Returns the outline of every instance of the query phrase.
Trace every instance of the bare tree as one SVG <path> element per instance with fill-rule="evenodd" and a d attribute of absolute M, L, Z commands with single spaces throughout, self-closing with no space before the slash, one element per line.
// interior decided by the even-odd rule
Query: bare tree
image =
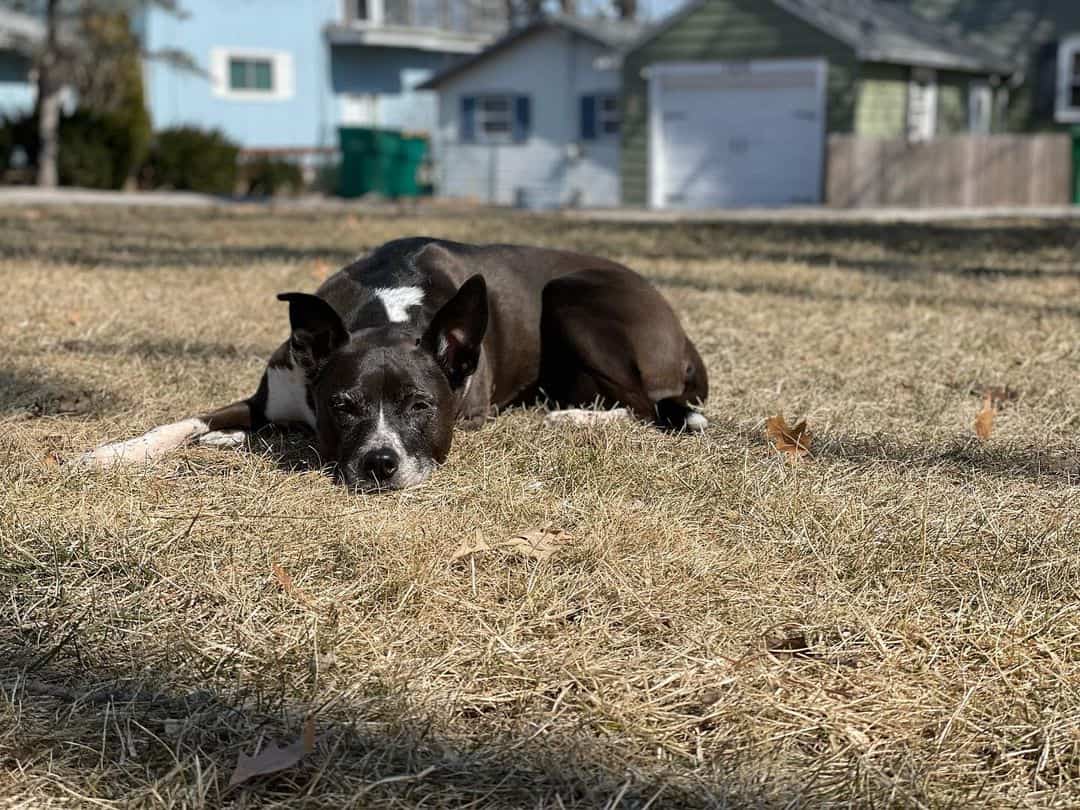
<path fill-rule="evenodd" d="M 157 8 L 179 15 L 178 0 L 0 0 L 1 5 L 42 19 L 45 31 L 41 42 L 27 43 L 27 48 L 32 50 L 37 77 L 37 96 L 35 107 L 38 137 L 37 182 L 40 187 L 55 187 L 58 183 L 59 128 L 64 87 L 78 87 L 81 79 L 102 74 L 100 41 L 90 34 L 100 17 L 122 15 L 126 19 L 136 12 Z M 130 37 L 126 41 L 113 43 L 133 48 L 137 57 L 161 59 L 181 67 L 197 70 L 191 58 L 179 51 L 145 52 L 136 38 Z"/>

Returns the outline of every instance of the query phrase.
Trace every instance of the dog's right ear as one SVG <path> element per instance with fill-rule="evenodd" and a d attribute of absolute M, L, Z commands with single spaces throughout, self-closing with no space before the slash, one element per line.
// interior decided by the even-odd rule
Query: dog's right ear
<path fill-rule="evenodd" d="M 340 316 L 329 303 L 315 295 L 294 292 L 278 294 L 277 299 L 288 302 L 291 331 L 290 344 L 293 356 L 306 370 L 313 373 L 330 354 L 348 341 L 349 336 Z"/>

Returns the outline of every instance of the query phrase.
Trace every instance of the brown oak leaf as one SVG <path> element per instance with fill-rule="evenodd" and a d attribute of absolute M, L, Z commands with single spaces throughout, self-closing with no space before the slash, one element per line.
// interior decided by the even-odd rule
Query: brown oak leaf
<path fill-rule="evenodd" d="M 986 442 L 992 434 L 994 426 L 994 421 L 996 410 L 993 399 L 990 394 L 986 394 L 983 407 L 976 417 L 974 426 L 976 434 L 981 441 Z"/>
<path fill-rule="evenodd" d="M 766 425 L 766 436 L 773 444 L 776 450 L 787 455 L 793 460 L 811 457 L 811 450 L 812 434 L 805 420 L 793 426 L 789 426 L 781 414 L 768 419 Z"/>
<path fill-rule="evenodd" d="M 299 739 L 286 746 L 278 746 L 273 743 L 268 744 L 254 755 L 239 754 L 237 763 L 228 785 L 229 789 L 257 776 L 270 774 L 296 766 L 303 758 L 314 750 L 315 744 L 314 718 L 310 717 L 305 722 L 302 735 Z"/>

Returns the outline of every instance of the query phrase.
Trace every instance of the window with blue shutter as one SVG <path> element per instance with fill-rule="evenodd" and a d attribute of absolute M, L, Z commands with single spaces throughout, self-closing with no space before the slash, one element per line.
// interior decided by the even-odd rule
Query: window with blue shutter
<path fill-rule="evenodd" d="M 596 117 L 596 106 L 597 97 L 594 95 L 585 95 L 581 97 L 580 112 L 581 119 L 580 136 L 582 140 L 595 140 L 597 136 Z"/>
<path fill-rule="evenodd" d="M 527 141 L 531 133 L 531 99 L 527 96 L 516 96 L 515 103 L 514 139 L 517 143 Z"/>
<path fill-rule="evenodd" d="M 531 134 L 531 102 L 529 97 L 506 94 L 463 96 L 460 127 L 462 142 L 495 143 L 526 142 Z"/>
<path fill-rule="evenodd" d="M 472 142 L 476 140 L 476 98 L 472 96 L 463 96 L 461 102 L 460 138 L 462 142 Z"/>

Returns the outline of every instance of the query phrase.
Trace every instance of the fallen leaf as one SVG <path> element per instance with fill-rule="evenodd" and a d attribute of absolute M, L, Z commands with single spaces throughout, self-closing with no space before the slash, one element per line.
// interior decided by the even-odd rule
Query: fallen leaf
<path fill-rule="evenodd" d="M 309 596 L 295 585 L 290 574 L 284 568 L 275 562 L 272 567 L 275 578 L 283 591 L 297 601 L 309 607 L 313 605 Z"/>
<path fill-rule="evenodd" d="M 320 282 L 328 278 L 331 272 L 331 266 L 327 261 L 318 260 L 314 264 L 311 274 L 313 279 Z"/>
<path fill-rule="evenodd" d="M 314 721 L 313 717 L 308 717 L 304 725 L 301 738 L 286 746 L 280 746 L 270 743 L 260 751 L 251 756 L 239 753 L 237 764 L 227 787 L 231 788 L 257 776 L 270 774 L 296 766 L 303 758 L 314 750 L 315 742 Z"/>
<path fill-rule="evenodd" d="M 805 420 L 792 427 L 788 425 L 781 414 L 768 419 L 766 425 L 766 435 L 777 451 L 788 454 L 793 460 L 811 456 L 812 433 L 808 428 Z"/>
<path fill-rule="evenodd" d="M 991 405 L 994 409 L 999 410 L 1006 405 L 1015 402 L 1019 397 L 1019 392 L 1007 386 L 987 386 L 978 391 L 972 392 L 977 394 L 984 400 L 989 398 Z"/>
<path fill-rule="evenodd" d="M 485 541 L 478 530 L 472 538 L 467 538 L 451 556 L 450 561 L 454 562 L 477 553 L 491 550 L 492 546 Z"/>
<path fill-rule="evenodd" d="M 80 312 L 76 310 L 71 310 L 67 315 L 67 320 L 69 324 L 73 326 L 77 326 L 81 321 L 81 316 Z"/>
<path fill-rule="evenodd" d="M 984 406 L 977 416 L 975 422 L 975 432 L 981 441 L 986 442 L 990 437 L 993 431 L 994 423 L 994 418 L 996 410 L 991 396 L 987 394 L 984 399 Z"/>
<path fill-rule="evenodd" d="M 49 451 L 42 460 L 43 465 L 49 467 L 59 466 L 60 462 L 59 456 L 53 451 Z"/>
<path fill-rule="evenodd" d="M 560 550 L 568 542 L 572 539 L 571 535 L 561 530 L 548 528 L 531 530 L 511 537 L 499 546 L 511 551 L 541 561 L 548 559 Z"/>

